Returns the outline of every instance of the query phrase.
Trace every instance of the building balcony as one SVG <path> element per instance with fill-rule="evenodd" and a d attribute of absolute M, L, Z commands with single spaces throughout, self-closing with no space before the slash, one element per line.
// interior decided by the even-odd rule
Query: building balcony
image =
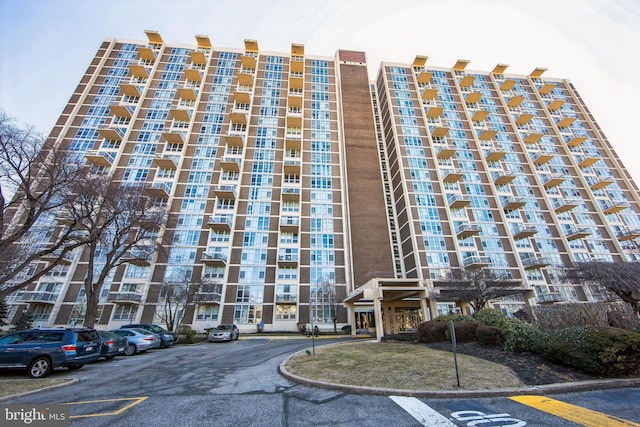
<path fill-rule="evenodd" d="M 124 105 L 120 103 L 113 103 L 109 105 L 109 107 L 111 112 L 114 116 L 129 119 L 131 118 L 134 110 L 134 107 L 128 105 Z"/>
<path fill-rule="evenodd" d="M 592 234 L 591 230 L 587 228 L 579 227 L 573 227 L 568 230 L 567 231 L 566 236 L 567 240 L 575 240 L 584 238 Z"/>
<path fill-rule="evenodd" d="M 226 232 L 231 231 L 233 219 L 233 215 L 229 214 L 219 214 L 213 216 L 209 218 L 208 223 L 209 226 L 212 230 Z"/>
<path fill-rule="evenodd" d="M 141 79 L 146 79 L 150 76 L 146 68 L 143 65 L 131 63 L 127 66 L 129 67 L 130 75 L 131 75 L 136 78 Z"/>
<path fill-rule="evenodd" d="M 172 129 L 168 130 L 170 131 L 164 132 L 162 133 L 162 137 L 168 142 L 172 144 L 180 144 L 184 145 L 187 134 L 187 132 L 185 131 L 180 131 Z"/>
<path fill-rule="evenodd" d="M 457 239 L 463 239 L 480 234 L 481 229 L 477 226 L 470 224 L 461 224 L 456 227 L 455 231 Z"/>
<path fill-rule="evenodd" d="M 101 167 L 108 168 L 112 166 L 116 156 L 116 152 L 111 152 L 100 150 L 90 150 L 85 152 L 84 156 L 88 163 Z"/>
<path fill-rule="evenodd" d="M 523 142 L 526 144 L 533 144 L 538 142 L 544 135 L 541 133 L 536 132 L 532 132 L 524 136 Z"/>
<path fill-rule="evenodd" d="M 482 92 L 470 92 L 465 98 L 465 103 L 468 104 L 477 104 L 480 100 L 482 96 Z"/>
<path fill-rule="evenodd" d="M 576 147 L 580 146 L 583 142 L 587 140 L 587 137 L 583 137 L 578 136 L 574 137 L 570 140 L 567 143 L 568 146 L 573 148 Z"/>
<path fill-rule="evenodd" d="M 447 196 L 447 200 L 448 204 L 451 209 L 460 209 L 470 205 L 471 201 L 469 198 L 464 196 L 460 194 L 451 194 Z"/>
<path fill-rule="evenodd" d="M 246 72 L 242 72 L 238 74 L 238 82 L 239 86 L 244 87 L 253 87 L 254 78 L 252 74 Z"/>
<path fill-rule="evenodd" d="M 607 203 L 609 204 L 605 204 L 602 208 L 604 214 L 607 215 L 617 213 L 629 207 L 629 205 L 625 203 Z"/>
<path fill-rule="evenodd" d="M 297 303 L 298 299 L 298 298 L 297 294 L 276 294 L 275 298 L 275 302 L 278 303 L 286 304 Z"/>
<path fill-rule="evenodd" d="M 547 163 L 552 159 L 555 157 L 555 153 L 554 153 L 550 151 L 542 151 L 544 152 L 532 153 L 532 160 L 535 165 L 542 165 Z"/>
<path fill-rule="evenodd" d="M 456 151 L 455 147 L 448 145 L 436 145 L 435 149 L 437 158 L 442 159 L 448 159 L 454 156 Z"/>
<path fill-rule="evenodd" d="M 443 116 L 443 108 L 438 106 L 431 106 L 424 112 L 426 112 L 426 116 L 430 119 L 435 119 Z"/>
<path fill-rule="evenodd" d="M 561 213 L 569 211 L 579 206 L 579 202 L 576 200 L 571 200 L 553 199 L 552 206 L 555 213 Z"/>
<path fill-rule="evenodd" d="M 576 121 L 576 118 L 574 117 L 565 117 L 556 122 L 556 125 L 560 128 L 566 128 L 568 127 Z"/>
<path fill-rule="evenodd" d="M 496 185 L 505 185 L 510 183 L 515 179 L 517 175 L 515 173 L 502 171 L 500 172 L 491 172 L 491 175 L 493 180 Z"/>
<path fill-rule="evenodd" d="M 515 85 L 516 81 L 512 79 L 505 79 L 500 86 L 500 91 L 503 92 L 509 91 L 512 90 Z"/>
<path fill-rule="evenodd" d="M 512 211 L 520 208 L 526 205 L 527 201 L 525 199 L 508 196 L 506 197 L 501 197 L 500 200 L 504 211 Z"/>
<path fill-rule="evenodd" d="M 485 159 L 489 162 L 496 162 L 501 160 L 505 157 L 507 152 L 505 150 L 498 148 L 493 148 L 495 149 L 486 150 L 485 153 Z"/>
<path fill-rule="evenodd" d="M 473 75 L 464 75 L 459 81 L 459 83 L 460 87 L 465 88 L 471 88 L 475 80 L 475 76 Z"/>
<path fill-rule="evenodd" d="M 213 265 L 222 266 L 226 265 L 227 261 L 227 255 L 222 253 L 217 252 L 213 253 L 205 253 L 207 252 L 201 254 L 201 261 L 208 265 Z"/>
<path fill-rule="evenodd" d="M 430 71 L 421 71 L 419 75 L 418 76 L 418 83 L 426 84 L 430 82 L 432 77 L 432 72 Z"/>
<path fill-rule="evenodd" d="M 234 108 L 230 113 L 230 120 L 232 124 L 241 125 L 247 125 L 248 121 L 248 111 L 246 110 Z"/>
<path fill-rule="evenodd" d="M 433 88 L 425 88 L 421 96 L 423 101 L 429 101 L 435 99 L 437 96 L 437 89 Z"/>
<path fill-rule="evenodd" d="M 302 76 L 290 76 L 289 79 L 289 86 L 290 88 L 299 89 L 303 89 L 304 85 L 304 80 Z"/>
<path fill-rule="evenodd" d="M 548 259 L 543 257 L 528 257 L 521 260 L 524 268 L 527 270 L 543 268 L 551 264 Z"/>
<path fill-rule="evenodd" d="M 186 86 L 177 89 L 177 93 L 180 98 L 186 101 L 196 101 L 197 97 L 197 93 L 195 89 L 192 87 L 186 87 Z"/>
<path fill-rule="evenodd" d="M 279 254 L 278 255 L 278 265 L 283 266 L 295 266 L 299 263 L 299 258 L 298 254 L 292 253 L 281 253 Z"/>
<path fill-rule="evenodd" d="M 184 68 L 183 72 L 185 76 L 186 80 L 195 82 L 200 83 L 202 82 L 202 71 L 199 70 L 194 68 Z"/>
<path fill-rule="evenodd" d="M 478 139 L 482 141 L 489 141 L 495 137 L 497 135 L 497 131 L 493 129 L 480 129 L 476 131 Z"/>
<path fill-rule="evenodd" d="M 281 192 L 283 201 L 299 201 L 301 192 L 301 188 L 298 186 L 283 186 Z"/>
<path fill-rule="evenodd" d="M 474 256 L 470 256 L 463 259 L 463 266 L 468 269 L 475 269 L 482 268 L 486 267 L 490 265 L 490 260 L 488 257 Z"/>
<path fill-rule="evenodd" d="M 164 199 L 168 198 L 171 194 L 171 185 L 166 182 L 155 182 L 147 185 L 146 189 L 149 194 L 153 197 L 163 198 Z"/>
<path fill-rule="evenodd" d="M 200 66 L 206 65 L 207 63 L 207 58 L 204 52 L 200 51 L 190 51 L 189 54 L 192 64 Z"/>
<path fill-rule="evenodd" d="M 156 60 L 156 55 L 154 51 L 150 48 L 146 46 L 137 46 L 138 56 L 140 60 L 152 62 Z"/>
<path fill-rule="evenodd" d="M 122 141 L 126 132 L 126 129 L 121 127 L 108 126 L 104 127 L 98 128 L 98 132 L 102 138 L 112 141 Z"/>
<path fill-rule="evenodd" d="M 107 297 L 107 301 L 118 304 L 140 304 L 142 299 L 142 294 L 135 292 L 110 292 Z"/>
<path fill-rule="evenodd" d="M 520 225 L 513 230 L 513 236 L 514 240 L 520 240 L 526 238 L 531 237 L 537 233 L 537 229 L 536 228 L 532 226 L 528 226 Z"/>
<path fill-rule="evenodd" d="M 536 304 L 549 304 L 561 302 L 566 302 L 566 297 L 562 294 L 558 292 L 551 292 L 547 293 L 541 293 L 536 296 Z"/>
<path fill-rule="evenodd" d="M 515 123 L 519 125 L 523 125 L 527 124 L 533 119 L 534 115 L 529 113 L 523 113 L 515 119 Z"/>
<path fill-rule="evenodd" d="M 191 119 L 192 114 L 192 110 L 191 108 L 179 107 L 174 107 L 170 109 L 170 113 L 174 120 L 181 122 L 189 122 Z"/>
<path fill-rule="evenodd" d="M 597 156 L 579 156 L 577 159 L 579 167 L 581 168 L 585 168 L 591 166 L 600 160 L 601 158 Z"/>
<path fill-rule="evenodd" d="M 507 102 L 507 106 L 511 108 L 514 108 L 519 106 L 524 100 L 525 99 L 524 96 L 520 95 L 518 95 L 511 97 Z"/>
<path fill-rule="evenodd" d="M 237 194 L 237 185 L 218 185 L 214 187 L 215 196 L 221 199 L 235 199 Z"/>
<path fill-rule="evenodd" d="M 241 55 L 241 60 L 242 68 L 254 70 L 256 69 L 256 59 L 254 56 L 246 55 Z"/>
<path fill-rule="evenodd" d="M 220 303 L 222 299 L 222 296 L 220 292 L 210 292 L 200 291 L 195 294 L 194 298 L 194 302 L 198 304 L 203 304 Z"/>
<path fill-rule="evenodd" d="M 597 178 L 597 182 L 596 180 L 593 184 L 590 184 L 590 188 L 593 190 L 599 190 L 604 188 L 614 183 L 614 179 L 612 178 L 606 177 L 604 178 Z"/>
<path fill-rule="evenodd" d="M 287 105 L 290 107 L 302 108 L 302 105 L 303 95 L 302 91 L 289 91 Z"/>
<path fill-rule="evenodd" d="M 129 83 L 121 83 L 119 86 L 120 90 L 122 94 L 131 98 L 138 98 L 142 95 L 141 94 L 137 86 Z"/>
<path fill-rule="evenodd" d="M 283 165 L 284 173 L 289 174 L 294 174 L 299 175 L 301 170 L 301 166 L 302 162 L 301 159 L 300 159 L 289 158 L 284 160 Z"/>
<path fill-rule="evenodd" d="M 298 230 L 300 223 L 300 218 L 296 216 L 281 216 L 279 221 L 280 229 L 283 231 L 294 231 Z"/>
<path fill-rule="evenodd" d="M 480 109 L 480 110 L 473 111 L 472 117 L 471 117 L 473 122 L 481 122 L 485 120 L 488 116 L 489 115 L 489 111 L 484 109 Z"/>
<path fill-rule="evenodd" d="M 222 136 L 223 141 L 225 142 L 227 146 L 239 147 L 243 147 L 244 143 L 244 135 L 229 133 Z"/>
<path fill-rule="evenodd" d="M 58 292 L 38 291 L 24 291 L 15 297 L 14 301 L 19 302 L 40 303 L 51 304 L 55 304 L 60 294 Z"/>
<path fill-rule="evenodd" d="M 242 160 L 241 158 L 237 157 L 230 157 L 226 156 L 228 157 L 223 157 L 220 161 L 221 168 L 226 171 L 228 171 L 239 172 Z"/>
<path fill-rule="evenodd" d="M 443 181 L 447 183 L 453 183 L 459 181 L 464 176 L 462 172 L 458 170 L 445 170 L 447 171 L 443 171 L 444 175 L 443 177 Z"/>
<path fill-rule="evenodd" d="M 180 155 L 171 155 L 163 154 L 153 158 L 153 163 L 157 166 L 165 169 L 176 170 L 179 163 Z"/>
<path fill-rule="evenodd" d="M 430 132 L 433 137 L 445 137 L 449 132 L 449 128 L 445 126 L 439 125 L 431 125 L 433 126 L 429 126 L 429 128 Z"/>
<path fill-rule="evenodd" d="M 567 101 L 563 100 L 552 100 L 547 106 L 547 107 L 549 111 L 556 111 L 560 109 L 565 103 Z"/>
<path fill-rule="evenodd" d="M 152 258 L 152 253 L 141 250 L 133 250 L 127 252 L 122 255 L 122 260 L 127 263 L 137 266 L 141 266 L 145 267 L 150 265 Z"/>
<path fill-rule="evenodd" d="M 557 186 L 561 184 L 566 180 L 566 176 L 561 174 L 554 174 L 549 177 L 546 181 L 544 181 L 543 185 L 545 189 L 549 189 Z"/>
<path fill-rule="evenodd" d="M 61 248 L 50 253 L 42 255 L 40 258 L 41 260 L 51 262 L 57 262 L 61 264 L 68 265 L 73 262 L 75 256 L 73 251 L 68 251 L 63 254 L 63 249 Z"/>
<path fill-rule="evenodd" d="M 633 240 L 639 238 L 640 238 L 640 229 L 633 229 L 629 230 L 623 230 L 616 233 L 616 238 L 620 241 L 624 241 Z"/>

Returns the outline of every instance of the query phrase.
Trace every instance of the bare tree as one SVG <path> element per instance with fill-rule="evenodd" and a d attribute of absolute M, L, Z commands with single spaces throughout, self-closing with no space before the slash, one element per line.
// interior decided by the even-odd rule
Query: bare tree
<path fill-rule="evenodd" d="M 614 293 L 621 299 L 632 307 L 635 314 L 640 316 L 640 262 L 616 262 L 592 261 L 576 263 L 567 272 L 567 278 L 579 280 L 583 282 L 589 282 L 600 285 L 607 290 Z"/>
<path fill-rule="evenodd" d="M 442 294 L 453 299 L 455 301 L 461 301 L 469 303 L 476 312 L 485 307 L 488 302 L 497 298 L 521 293 L 525 290 L 521 287 L 521 281 L 507 278 L 496 274 L 488 268 L 480 268 L 476 269 L 456 269 L 451 271 L 446 279 L 436 283 Z"/>
<path fill-rule="evenodd" d="M 199 294 L 204 285 L 200 282 L 192 281 L 189 273 L 185 273 L 183 278 L 172 278 L 163 283 L 160 292 L 163 306 L 160 315 L 161 320 L 166 326 L 168 331 L 176 331 L 183 321 L 188 308 L 194 306 L 197 302 Z"/>
<path fill-rule="evenodd" d="M 45 142 L 44 137 L 32 128 L 18 126 L 4 112 L 0 111 L 0 297 L 6 296 L 26 286 L 50 271 L 74 249 L 81 245 L 72 227 L 56 228 L 57 211 L 70 199 L 70 183 L 75 182 L 81 171 L 70 156 L 62 149 L 54 146 L 52 141 Z M 48 264 L 41 263 L 38 268 L 34 268 L 35 263 L 47 255 Z"/>
<path fill-rule="evenodd" d="M 121 265 L 129 263 L 143 265 L 148 264 L 157 246 L 157 233 L 164 221 L 165 209 L 154 206 L 145 194 L 142 186 L 123 186 L 104 178 L 95 177 L 77 182 L 74 186 L 75 200 L 66 206 L 67 216 L 73 220 L 76 225 L 76 233 L 83 236 L 85 254 L 88 263 L 83 284 L 86 296 L 86 311 L 84 325 L 93 328 L 98 310 L 100 292 L 111 271 Z"/>

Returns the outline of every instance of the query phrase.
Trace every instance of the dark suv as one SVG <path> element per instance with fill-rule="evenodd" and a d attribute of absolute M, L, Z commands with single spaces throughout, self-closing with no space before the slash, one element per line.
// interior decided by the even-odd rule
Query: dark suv
<path fill-rule="evenodd" d="M 152 324 L 131 324 L 129 325 L 121 326 L 121 328 L 138 328 L 147 330 L 156 334 L 160 335 L 161 339 L 161 348 L 169 347 L 173 345 L 178 342 L 178 337 L 177 333 L 168 331 L 160 326 Z"/>
<path fill-rule="evenodd" d="M 85 364 L 95 362 L 100 354 L 101 341 L 96 331 L 90 328 L 42 328 L 11 333 L 0 338 L 0 368 L 27 368 L 29 375 L 33 378 L 39 378 L 47 376 L 57 367 L 65 367 L 69 369 L 79 369 Z"/>

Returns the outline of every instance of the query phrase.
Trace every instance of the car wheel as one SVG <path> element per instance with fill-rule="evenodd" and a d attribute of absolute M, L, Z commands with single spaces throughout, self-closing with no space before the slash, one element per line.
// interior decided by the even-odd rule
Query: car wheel
<path fill-rule="evenodd" d="M 111 360 L 115 358 L 117 356 L 113 355 L 106 355 L 108 356 L 104 356 L 106 360 Z"/>
<path fill-rule="evenodd" d="M 28 368 L 28 372 L 30 377 L 35 378 L 40 378 L 44 377 L 48 375 L 52 372 L 52 368 L 51 361 L 46 357 L 38 357 L 31 362 Z"/>
<path fill-rule="evenodd" d="M 125 355 L 127 356 L 131 356 L 135 354 L 136 352 L 136 346 L 133 344 L 128 344 L 125 348 Z"/>
<path fill-rule="evenodd" d="M 72 365 L 69 365 L 67 368 L 70 370 L 77 370 L 83 367 L 83 365 L 81 364 L 76 364 Z"/>

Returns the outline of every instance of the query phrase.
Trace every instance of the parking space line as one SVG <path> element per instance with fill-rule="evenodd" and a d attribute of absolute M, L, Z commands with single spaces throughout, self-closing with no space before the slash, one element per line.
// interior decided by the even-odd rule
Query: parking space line
<path fill-rule="evenodd" d="M 517 402 L 573 422 L 585 427 L 595 427 L 599 426 L 616 427 L 640 427 L 640 424 L 588 409 L 546 397 L 542 396 L 525 395 L 521 396 L 512 396 L 510 399 Z"/>
<path fill-rule="evenodd" d="M 103 403 L 125 401 L 132 401 L 132 402 L 119 409 L 115 411 L 90 414 L 76 415 L 68 417 L 71 419 L 90 417 L 109 416 L 118 415 L 136 405 L 142 402 L 148 398 L 148 396 L 144 396 L 140 397 L 97 400 L 74 402 L 68 402 L 64 404 L 71 405 L 77 405 L 88 404 Z"/>
<path fill-rule="evenodd" d="M 399 396 L 388 396 L 404 410 L 424 426 L 431 427 L 455 427 L 456 425 L 444 416 L 419 400 L 419 399 L 413 397 Z"/>

